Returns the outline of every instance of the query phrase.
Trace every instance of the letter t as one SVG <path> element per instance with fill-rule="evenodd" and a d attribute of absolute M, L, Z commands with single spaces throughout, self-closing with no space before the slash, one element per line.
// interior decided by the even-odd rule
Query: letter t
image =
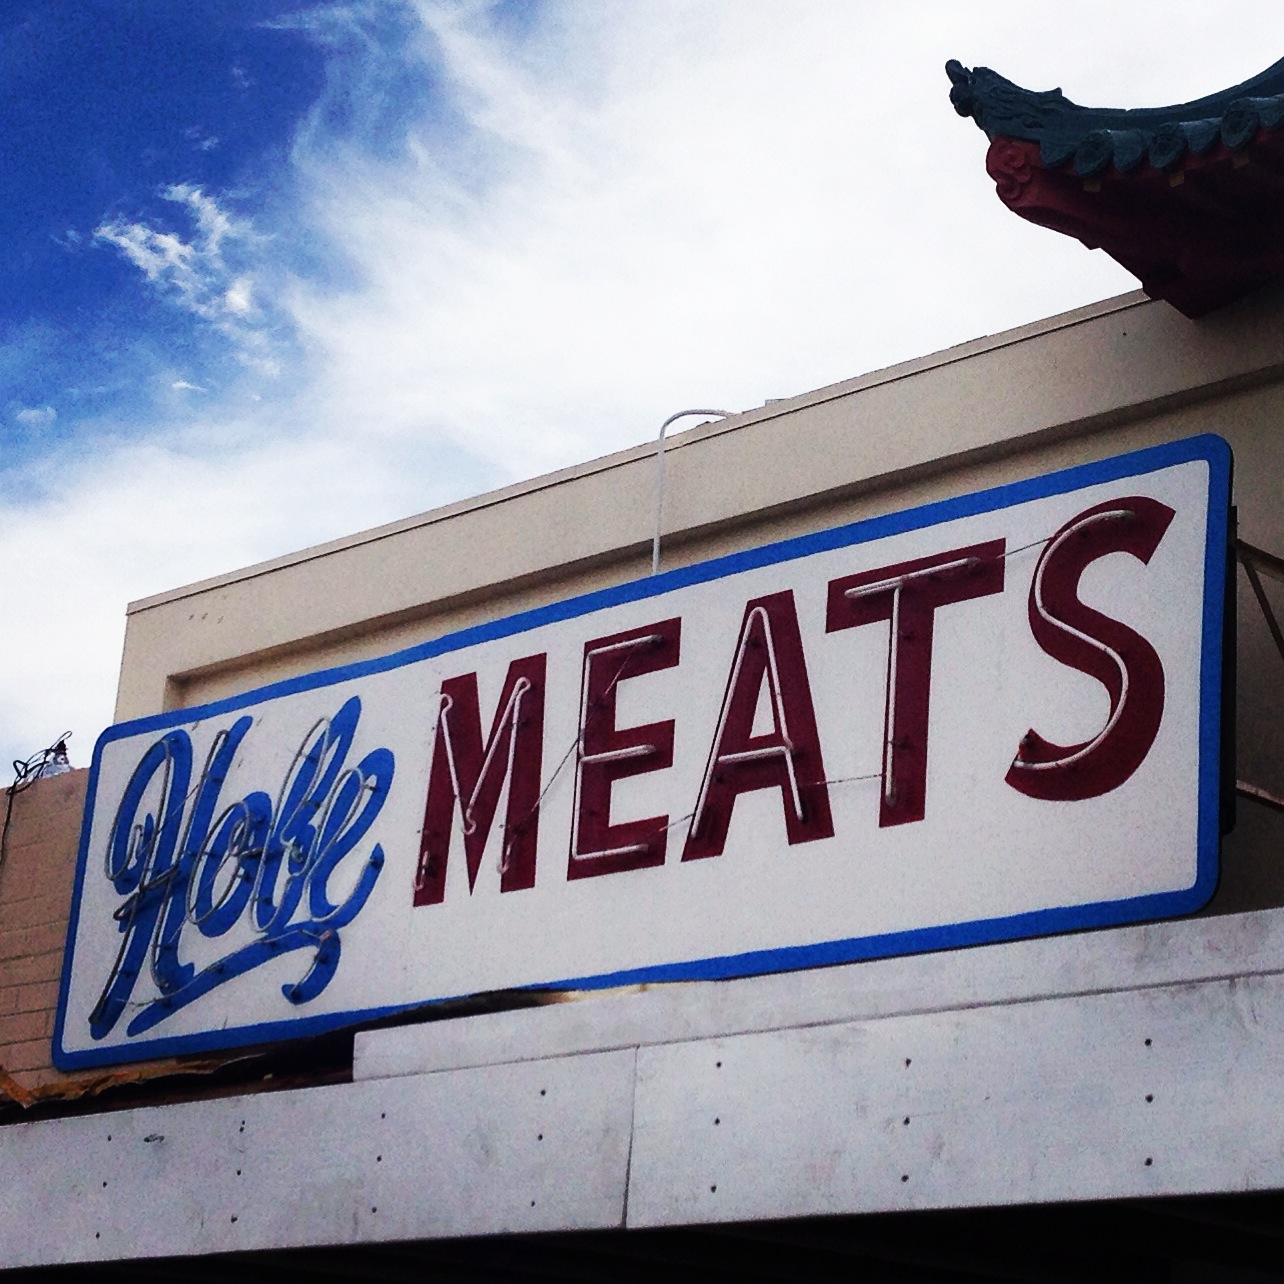
<path fill-rule="evenodd" d="M 1003 591 L 1005 542 L 1000 539 L 837 579 L 828 585 L 827 633 L 884 620 L 890 621 L 879 827 L 922 821 L 925 814 L 929 699 L 935 611 L 937 607 Z"/>

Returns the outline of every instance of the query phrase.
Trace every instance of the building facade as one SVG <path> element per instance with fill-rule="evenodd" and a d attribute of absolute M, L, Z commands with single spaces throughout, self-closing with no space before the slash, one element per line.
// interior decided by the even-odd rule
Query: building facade
<path fill-rule="evenodd" d="M 367 1246 L 510 1236 L 615 1234 L 622 1253 L 645 1253 L 663 1228 L 777 1226 L 785 1219 L 827 1218 L 879 1261 L 900 1260 L 865 1215 L 1139 1200 L 1140 1213 L 1190 1197 L 1284 1189 L 1284 697 L 1284 294 L 1267 288 L 1195 321 L 1138 293 L 689 429 L 667 443 L 660 561 L 667 572 L 1211 434 L 1228 444 L 1234 464 L 1220 734 L 1220 878 L 1206 907 L 1191 916 L 717 979 L 644 980 L 602 990 L 455 992 L 453 1002 L 355 1021 L 306 1037 L 56 1070 L 51 1047 L 86 773 L 41 782 L 14 800 L 14 826 L 0 880 L 0 1142 L 0 1267 Z M 130 605 L 117 708 L 120 723 L 195 710 L 337 666 L 353 665 L 648 577 L 655 526 L 656 447 L 651 444 Z M 1113 832 L 1080 839 L 1083 856 L 1122 866 L 1138 855 Z"/>

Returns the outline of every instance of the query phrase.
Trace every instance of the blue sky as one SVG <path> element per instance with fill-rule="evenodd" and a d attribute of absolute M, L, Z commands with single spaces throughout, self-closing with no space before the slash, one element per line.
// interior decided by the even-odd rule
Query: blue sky
<path fill-rule="evenodd" d="M 108 417 L 119 430 L 142 429 L 153 419 L 158 394 L 177 379 L 218 382 L 229 344 L 194 311 L 155 305 L 137 265 L 111 245 L 111 229 L 135 225 L 199 236 L 195 191 L 221 193 L 232 209 L 288 201 L 289 151 L 296 125 L 324 88 L 325 54 L 302 33 L 262 25 L 287 6 L 208 0 L 178 4 L 64 0 L 57 4 L 11 4 L 0 29 L 0 165 L 11 181 L 11 198 L 0 205 L 0 254 L 4 397 L 12 432 L 8 463 L 41 454 L 51 440 Z"/>
<path fill-rule="evenodd" d="M 1217 23 L 1205 5 L 1077 0 L 1056 7 L 1055 30 L 1038 25 L 1046 10 L 1011 0 L 456 0 L 299 0 L 7 0 L 0 15 L 0 557 L 6 584 L 0 642 L 0 762 L 28 755 L 70 727 L 73 762 L 83 765 L 111 714 L 127 601 L 649 439 L 666 414 L 691 403 L 747 408 L 1133 288 L 1131 279 L 1103 256 L 1019 222 L 1001 207 L 983 170 L 984 137 L 950 110 L 944 60 L 987 63 L 1031 88 L 1059 84 L 1090 105 L 1147 105 L 1188 99 L 1249 77 L 1279 56 L 1278 44 L 1255 56 L 1238 33 L 1280 29 L 1264 3 Z"/>

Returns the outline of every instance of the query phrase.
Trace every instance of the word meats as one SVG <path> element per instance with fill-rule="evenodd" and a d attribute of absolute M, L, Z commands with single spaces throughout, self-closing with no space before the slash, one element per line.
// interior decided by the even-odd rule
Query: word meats
<path fill-rule="evenodd" d="M 1156 738 L 1164 709 L 1165 672 L 1153 646 L 1136 631 L 1081 602 L 1078 584 L 1091 564 L 1115 552 L 1149 563 L 1175 514 L 1171 508 L 1145 496 L 1127 496 L 1079 512 L 1044 544 L 1029 587 L 1028 616 L 1033 639 L 1048 657 L 1100 683 L 1108 697 L 1108 711 L 1092 737 L 1070 745 L 1057 744 L 1030 727 L 1014 745 L 1004 784 L 1030 797 L 1053 801 L 1085 800 L 1119 788 L 1140 767 Z M 682 862 L 719 856 L 725 851 L 734 806 L 741 795 L 767 790 L 780 802 L 786 846 L 834 838 L 830 791 L 795 594 L 788 590 L 748 600 L 743 611 L 693 808 L 683 822 Z M 548 656 L 541 652 L 509 663 L 497 709 L 484 741 L 476 671 L 442 681 L 414 903 L 427 906 L 444 900 L 447 863 L 458 814 L 471 891 L 503 796 L 507 796 L 500 891 L 527 889 L 535 883 Z M 825 632 L 882 624 L 886 640 L 878 825 L 886 828 L 925 820 L 934 637 L 937 612 L 1004 592 L 1007 549 L 1002 538 L 835 578 L 826 585 Z M 683 619 L 669 618 L 583 643 L 572 813 L 565 876 L 576 879 L 665 864 L 672 824 L 669 814 L 612 822 L 614 785 L 643 773 L 668 772 L 674 765 L 675 720 L 621 727 L 616 705 L 625 683 L 680 665 Z"/>

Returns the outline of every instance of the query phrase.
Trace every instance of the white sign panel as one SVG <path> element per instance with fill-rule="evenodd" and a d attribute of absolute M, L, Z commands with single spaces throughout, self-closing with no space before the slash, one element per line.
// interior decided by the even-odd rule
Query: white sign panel
<path fill-rule="evenodd" d="M 453 634 L 397 654 L 108 729 L 95 748 L 55 1043 L 56 1063 L 69 1068 L 294 1037 L 460 995 L 518 987 L 573 987 L 749 974 L 1193 912 L 1210 897 L 1217 877 L 1222 621 L 1231 458 L 1221 439 L 1203 437 L 737 554 Z"/>

